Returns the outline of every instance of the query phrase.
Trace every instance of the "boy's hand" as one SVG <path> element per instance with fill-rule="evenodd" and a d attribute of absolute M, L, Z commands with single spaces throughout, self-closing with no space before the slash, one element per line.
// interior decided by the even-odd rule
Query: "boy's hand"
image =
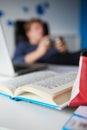
<path fill-rule="evenodd" d="M 45 55 L 49 49 L 51 45 L 50 42 L 50 36 L 45 36 L 40 42 L 37 49 L 38 52 L 41 57 Z"/>
<path fill-rule="evenodd" d="M 47 36 L 43 38 L 39 44 L 37 49 L 34 51 L 28 54 L 24 57 L 25 63 L 30 64 L 35 62 L 39 59 L 45 55 L 50 47 L 50 36 Z"/>
<path fill-rule="evenodd" d="M 56 39 L 55 43 L 55 47 L 60 53 L 64 53 L 67 52 L 67 47 L 65 42 L 63 38 L 62 37 L 58 37 L 58 39 Z"/>

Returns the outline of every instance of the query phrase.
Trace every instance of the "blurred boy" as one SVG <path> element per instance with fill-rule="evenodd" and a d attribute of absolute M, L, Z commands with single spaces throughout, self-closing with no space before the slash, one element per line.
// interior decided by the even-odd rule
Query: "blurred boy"
<path fill-rule="evenodd" d="M 51 37 L 49 36 L 44 36 L 44 31 L 43 22 L 39 19 L 32 19 L 26 23 L 24 27 L 27 39 L 28 39 L 28 42 L 19 43 L 16 49 L 15 54 L 13 60 L 14 62 L 18 62 L 30 64 L 36 62 L 42 62 L 44 63 L 54 55 L 58 53 L 65 53 L 67 52 L 67 48 L 65 42 L 64 43 L 62 39 L 61 42 L 60 40 L 61 44 L 57 43 L 60 41 L 56 41 L 54 45 L 55 46 L 52 46 L 50 41 Z"/>

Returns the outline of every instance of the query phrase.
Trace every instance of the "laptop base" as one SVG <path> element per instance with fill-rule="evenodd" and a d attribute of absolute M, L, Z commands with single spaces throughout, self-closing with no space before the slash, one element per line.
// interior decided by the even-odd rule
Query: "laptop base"
<path fill-rule="evenodd" d="M 19 75 L 22 75 L 27 73 L 31 73 L 31 72 L 43 70 L 47 68 L 47 64 L 37 63 L 28 65 L 28 64 L 14 63 L 13 64 L 15 72 Z"/>

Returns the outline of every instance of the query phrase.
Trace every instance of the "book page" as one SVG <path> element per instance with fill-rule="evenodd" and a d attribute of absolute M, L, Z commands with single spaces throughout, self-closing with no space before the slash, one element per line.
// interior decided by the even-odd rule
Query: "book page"
<path fill-rule="evenodd" d="M 68 88 L 72 87 L 76 77 L 76 74 L 78 73 L 74 72 L 68 72 L 70 73 L 61 74 L 60 76 L 58 75 L 59 76 L 55 75 L 54 77 L 51 77 L 42 81 L 37 82 L 30 85 L 31 87 L 32 85 L 32 88 L 38 89 L 42 91 L 45 91 L 46 93 L 53 94 L 65 89 Z"/>
<path fill-rule="evenodd" d="M 8 81 L 0 83 L 0 92 L 3 88 L 3 91 L 5 91 L 5 87 L 9 89 L 13 94 L 17 88 L 22 86 L 23 88 L 24 85 L 33 83 L 47 79 L 51 77 L 53 77 L 57 75 L 57 73 L 50 71 L 38 71 L 40 72 L 35 72 L 28 74 L 22 76 L 16 77 Z"/>

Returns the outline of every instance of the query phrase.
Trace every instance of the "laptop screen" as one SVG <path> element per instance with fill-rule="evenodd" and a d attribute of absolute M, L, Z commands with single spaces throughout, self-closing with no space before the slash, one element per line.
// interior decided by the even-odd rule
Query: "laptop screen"
<path fill-rule="evenodd" d="M 3 75 L 14 76 L 15 74 L 11 59 L 10 58 L 6 45 L 6 42 L 3 29 L 1 24 L 1 20 L 0 22 L 0 75 Z"/>

